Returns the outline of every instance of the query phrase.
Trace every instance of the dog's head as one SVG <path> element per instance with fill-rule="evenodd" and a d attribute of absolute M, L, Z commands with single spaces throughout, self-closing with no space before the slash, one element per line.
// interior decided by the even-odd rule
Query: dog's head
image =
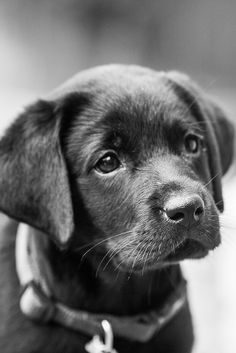
<path fill-rule="evenodd" d="M 218 211 L 223 212 L 221 178 L 230 165 L 233 153 L 233 129 L 222 111 L 212 102 L 184 75 L 174 72 L 160 73 L 144 68 L 112 65 L 86 71 L 80 74 L 56 91 L 46 100 L 41 100 L 30 106 L 8 130 L 0 143 L 0 209 L 9 215 L 42 230 L 52 236 L 60 246 L 65 246 L 71 238 L 76 239 L 75 244 L 92 244 L 96 251 L 107 254 L 111 262 L 127 270 L 139 270 L 145 266 L 149 268 L 188 258 L 198 258 L 204 256 L 220 243 Z"/>

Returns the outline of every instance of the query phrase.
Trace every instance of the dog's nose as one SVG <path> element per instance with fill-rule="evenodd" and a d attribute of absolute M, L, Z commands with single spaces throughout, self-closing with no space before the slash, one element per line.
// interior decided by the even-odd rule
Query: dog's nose
<path fill-rule="evenodd" d="M 199 195 L 195 195 L 183 196 L 175 196 L 170 198 L 167 202 L 165 206 L 165 212 L 169 220 L 176 223 L 180 224 L 185 227 L 189 228 L 197 224 L 200 220 L 204 214 L 205 209 L 204 207 L 204 203 L 202 199 Z"/>

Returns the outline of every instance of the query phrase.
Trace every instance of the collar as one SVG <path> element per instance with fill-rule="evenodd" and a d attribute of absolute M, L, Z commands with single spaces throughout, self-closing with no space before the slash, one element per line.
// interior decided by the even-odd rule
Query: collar
<path fill-rule="evenodd" d="M 92 336 L 97 335 L 101 335 L 103 332 L 101 323 L 105 321 L 110 324 L 115 335 L 132 341 L 147 342 L 176 315 L 186 302 L 186 282 L 183 280 L 172 294 L 166 300 L 164 304 L 161 308 L 152 310 L 132 316 L 123 316 L 119 317 L 108 314 L 97 314 L 80 310 L 76 310 L 52 299 L 53 292 L 48 283 L 53 283 L 48 280 L 52 274 L 49 267 L 46 256 L 47 244 L 47 239 L 39 234 L 35 234 L 29 226 L 24 224 L 20 224 L 17 232 L 16 243 L 16 268 L 20 284 L 22 288 L 22 294 L 20 300 L 20 309 L 25 316 L 32 320 L 45 323 L 53 322 L 70 329 Z"/>

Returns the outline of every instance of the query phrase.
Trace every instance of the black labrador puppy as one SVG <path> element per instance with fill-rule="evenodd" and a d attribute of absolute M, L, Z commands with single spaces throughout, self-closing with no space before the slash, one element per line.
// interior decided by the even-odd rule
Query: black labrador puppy
<path fill-rule="evenodd" d="M 1 215 L 0 262 L 1 269 L 0 318 L 0 352 L 5 353 L 33 353 L 112 352 L 112 329 L 114 334 L 114 347 L 119 352 L 157 352 L 186 353 L 191 351 L 193 340 L 192 323 L 185 291 L 185 285 L 178 262 L 187 258 L 199 259 L 220 244 L 219 212 L 223 211 L 221 178 L 231 164 L 233 153 L 233 128 L 220 108 L 196 87 L 187 76 L 176 72 L 159 72 L 136 66 L 108 65 L 80 73 L 45 99 L 40 100 L 26 109 L 9 128 L 0 142 L 0 210 L 20 222 L 28 223 L 28 242 L 16 261 L 16 266 L 29 255 L 39 274 L 25 284 L 17 275 L 15 268 L 15 236 L 18 224 Z"/>

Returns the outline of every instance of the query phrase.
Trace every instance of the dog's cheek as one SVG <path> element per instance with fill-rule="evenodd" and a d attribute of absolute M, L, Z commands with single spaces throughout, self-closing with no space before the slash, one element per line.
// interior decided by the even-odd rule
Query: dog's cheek
<path fill-rule="evenodd" d="M 118 233 L 130 230 L 136 219 L 136 214 L 132 195 L 129 184 L 126 179 L 117 177 L 115 178 L 98 177 L 92 176 L 78 180 L 80 193 L 82 197 L 84 205 L 94 225 L 106 236 L 112 236 Z"/>
<path fill-rule="evenodd" d="M 142 186 L 140 185 L 138 194 L 137 190 L 134 199 L 136 206 L 135 212 L 136 216 L 135 222 L 131 233 L 125 234 L 117 239 L 111 239 L 108 244 L 108 249 L 116 249 L 116 254 L 113 258 L 114 265 L 125 271 L 144 271 L 151 267 L 161 266 L 161 260 L 173 247 L 181 236 L 168 224 L 166 224 L 158 214 L 152 215 L 150 210 L 150 206 L 147 202 L 147 195 L 144 196 L 142 190 Z"/>

